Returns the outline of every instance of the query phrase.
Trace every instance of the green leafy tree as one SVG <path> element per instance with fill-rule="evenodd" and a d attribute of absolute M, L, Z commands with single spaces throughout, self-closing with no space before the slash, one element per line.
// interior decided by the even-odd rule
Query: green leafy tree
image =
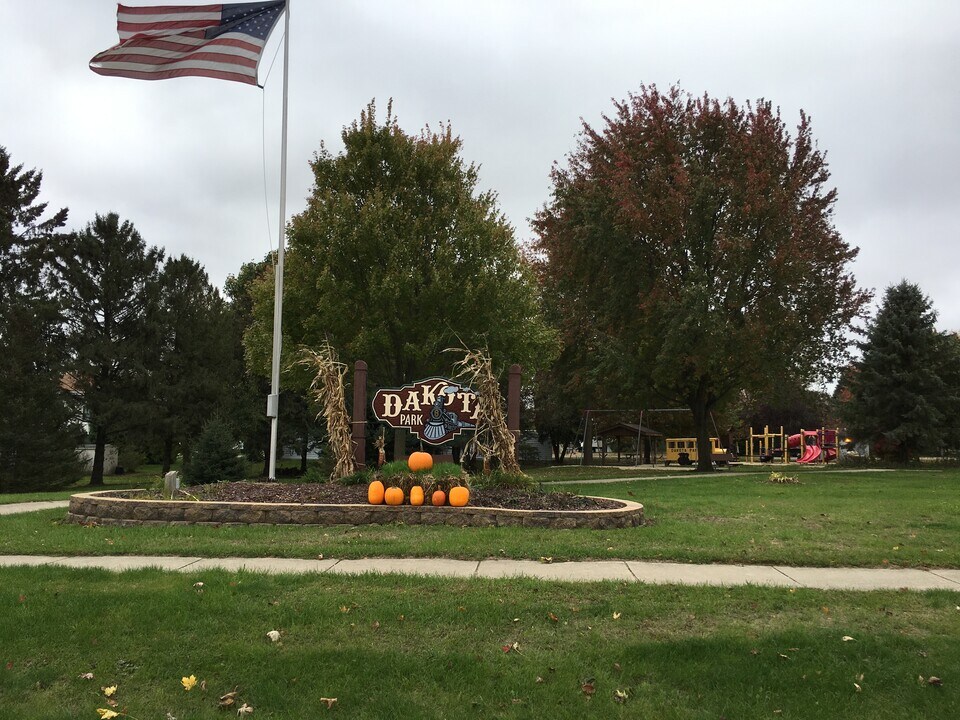
<path fill-rule="evenodd" d="M 236 441 L 227 422 L 215 415 L 206 421 L 196 443 L 194 450 L 184 469 L 184 480 L 191 485 L 204 484 L 223 481 L 244 479 L 246 465 L 236 446 Z"/>
<path fill-rule="evenodd" d="M 931 302 L 914 283 L 903 282 L 888 288 L 876 316 L 868 326 L 866 338 L 860 345 L 862 356 L 848 376 L 850 396 L 844 406 L 851 433 L 858 439 L 870 442 L 878 454 L 901 462 L 916 460 L 922 452 L 936 452 L 949 445 L 956 449 L 957 428 L 960 423 L 960 342 L 955 335 L 938 332 L 935 327 L 936 315 Z"/>
<path fill-rule="evenodd" d="M 151 370 L 149 377 L 153 432 L 158 435 L 162 446 L 162 469 L 165 474 L 170 468 L 177 448 L 183 449 L 186 456 L 205 422 L 235 391 L 235 382 L 243 367 L 236 359 L 230 310 L 200 264 L 185 256 L 167 259 L 159 275 L 154 319 L 159 339 L 148 359 Z"/>
<path fill-rule="evenodd" d="M 454 359 L 442 356 L 443 350 L 455 346 L 485 347 L 506 366 L 517 361 L 531 372 L 551 351 L 552 337 L 537 309 L 534 279 L 515 242 L 513 231 L 499 211 L 494 193 L 477 191 L 478 169 L 460 158 L 461 142 L 448 127 L 414 136 L 403 132 L 389 109 L 384 124 L 378 123 L 372 102 L 354 123 L 342 131 L 344 150 L 336 156 L 323 146 L 312 161 L 315 182 L 306 210 L 291 221 L 285 281 L 284 326 L 285 367 L 301 345 L 316 347 L 328 339 L 343 357 L 367 360 L 370 382 L 381 386 L 400 384 L 450 367 Z M 258 373 L 268 374 L 272 326 L 273 278 L 266 274 L 255 292 L 255 319 L 245 336 L 250 359 Z M 305 388 L 307 377 L 291 379 Z"/>
<path fill-rule="evenodd" d="M 66 323 L 73 375 L 84 404 L 95 449 L 91 485 L 103 484 L 104 449 L 108 440 L 144 426 L 153 415 L 148 383 L 151 358 L 159 349 L 159 329 L 151 319 L 151 306 L 157 299 L 159 263 L 163 260 L 163 251 L 148 247 L 132 224 L 111 213 L 97 218 L 82 231 L 69 238 L 58 261 L 56 284 Z"/>
<path fill-rule="evenodd" d="M 64 351 L 58 307 L 47 282 L 50 259 L 49 251 L 59 230 L 66 222 L 67 210 L 63 209 L 44 221 L 46 203 L 37 203 L 43 173 L 13 165 L 5 148 L 0 147 L 0 492 L 35 490 L 70 484 L 79 478 L 81 472 L 76 453 L 79 429 L 63 386 Z"/>
<path fill-rule="evenodd" d="M 734 102 L 692 97 L 675 87 L 663 94 L 652 86 L 618 104 L 599 131 L 585 124 L 578 147 L 564 167 L 554 167 L 552 198 L 535 219 L 544 292 L 554 294 L 565 319 L 564 339 L 585 361 L 574 378 L 588 382 L 595 399 L 632 408 L 644 402 L 681 404 L 691 410 L 698 441 L 700 470 L 709 469 L 710 414 L 741 390 L 761 390 L 786 373 L 805 383 L 833 373 L 846 352 L 846 330 L 869 297 L 857 288 L 848 266 L 858 252 L 844 242 L 831 221 L 837 191 L 828 186 L 829 172 L 823 155 L 814 145 L 809 118 L 803 114 L 793 137 L 769 101 L 741 107 Z"/>

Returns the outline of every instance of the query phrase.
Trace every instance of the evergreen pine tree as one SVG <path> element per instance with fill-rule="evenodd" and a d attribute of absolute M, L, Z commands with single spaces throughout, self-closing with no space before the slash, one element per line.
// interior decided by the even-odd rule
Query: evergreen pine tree
<path fill-rule="evenodd" d="M 879 454 L 901 462 L 917 459 L 922 452 L 935 452 L 956 438 L 956 414 L 960 393 L 960 355 L 955 338 L 939 332 L 935 329 L 936 314 L 929 299 L 925 297 L 917 285 L 904 281 L 886 290 L 881 307 L 868 328 L 866 339 L 860 346 L 863 354 L 850 378 L 851 398 L 845 408 L 851 433 L 859 439 L 869 441 Z"/>
<path fill-rule="evenodd" d="M 158 265 L 163 260 L 163 251 L 148 247 L 130 221 L 121 222 L 115 213 L 97 217 L 82 232 L 74 234 L 63 246 L 55 277 L 59 297 L 63 307 L 74 377 L 83 399 L 95 448 L 91 485 L 103 484 L 104 448 L 109 439 L 150 420 L 151 410 L 147 384 L 150 355 L 156 353 L 159 332 L 152 322 L 151 304 L 156 302 Z"/>
<path fill-rule="evenodd" d="M 246 466 L 236 447 L 236 442 L 226 422 L 218 416 L 213 416 L 204 425 L 199 437 L 196 442 L 189 461 L 184 468 L 184 481 L 190 485 L 204 484 L 228 480 L 238 480 L 244 478 Z"/>
<path fill-rule="evenodd" d="M 63 387 L 63 349 L 58 308 L 46 284 L 51 242 L 57 231 L 65 223 L 67 211 L 63 209 L 47 220 L 41 220 L 47 204 L 38 202 L 42 173 L 34 170 L 24 171 L 22 165 L 12 166 L 6 148 L 0 147 L 0 492 L 38 490 L 69 484 L 79 479 L 82 471 L 75 452 L 80 433 Z"/>

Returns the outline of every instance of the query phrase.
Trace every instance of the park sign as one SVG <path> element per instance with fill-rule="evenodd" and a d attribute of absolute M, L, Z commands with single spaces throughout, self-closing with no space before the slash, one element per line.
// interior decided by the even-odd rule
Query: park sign
<path fill-rule="evenodd" d="M 422 441 L 432 445 L 440 445 L 454 438 L 464 430 L 475 428 L 478 420 L 478 405 L 476 393 L 471 389 L 452 380 L 439 377 L 431 377 L 395 389 L 383 388 L 377 390 L 372 401 L 373 414 L 377 419 L 395 429 L 406 428 Z"/>

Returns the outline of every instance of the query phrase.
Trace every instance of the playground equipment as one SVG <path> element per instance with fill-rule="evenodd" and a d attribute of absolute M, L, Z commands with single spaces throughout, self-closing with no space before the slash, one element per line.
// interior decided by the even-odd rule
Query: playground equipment
<path fill-rule="evenodd" d="M 664 457 L 664 464 L 668 465 L 672 462 L 677 462 L 678 465 L 690 465 L 696 463 L 699 458 L 696 438 L 666 438 L 665 443 L 666 447 Z M 711 437 L 711 457 L 714 462 L 721 465 L 730 462 L 731 457 L 726 448 L 721 446 L 719 438 Z"/>
<path fill-rule="evenodd" d="M 839 430 L 823 428 L 816 430 L 804 430 L 788 436 L 781 425 L 780 433 L 772 433 L 766 425 L 762 433 L 754 433 L 751 427 L 747 457 L 749 462 L 770 462 L 775 460 L 787 463 L 794 459 L 801 464 L 824 463 L 837 459 L 838 447 Z"/>

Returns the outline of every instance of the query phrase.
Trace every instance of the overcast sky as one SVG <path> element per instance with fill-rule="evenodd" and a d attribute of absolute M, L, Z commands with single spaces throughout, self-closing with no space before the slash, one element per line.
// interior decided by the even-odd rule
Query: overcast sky
<path fill-rule="evenodd" d="M 291 0 L 288 216 L 302 211 L 313 180 L 307 163 L 323 141 L 337 153 L 341 132 L 373 97 L 384 112 L 390 97 L 402 128 L 411 133 L 447 120 L 462 139 L 465 158 L 481 166 L 481 189 L 494 189 L 521 242 L 531 239 L 528 220 L 548 198 L 550 166 L 574 149 L 582 118 L 595 127 L 613 103 L 646 83 L 743 101 L 764 97 L 779 106 L 788 126 L 795 126 L 802 108 L 812 117 L 814 135 L 827 156 L 839 195 L 835 223 L 847 242 L 861 249 L 854 271 L 862 286 L 878 291 L 904 278 L 919 284 L 939 312 L 941 329 L 960 330 L 960 6 L 956 0 L 701 1 L 607 0 Z M 86 67 L 91 56 L 116 44 L 116 4 L 108 0 L 0 0 L 2 76 L 0 80 L 0 141 L 17 163 L 44 171 L 43 200 L 70 210 L 69 227 L 79 230 L 97 214 L 113 211 L 132 221 L 148 243 L 199 260 L 218 287 L 245 262 L 261 258 L 277 243 L 282 52 L 264 89 L 196 77 L 152 82 L 97 76 Z M 261 63 L 262 83 L 282 33 L 281 20 Z"/>

